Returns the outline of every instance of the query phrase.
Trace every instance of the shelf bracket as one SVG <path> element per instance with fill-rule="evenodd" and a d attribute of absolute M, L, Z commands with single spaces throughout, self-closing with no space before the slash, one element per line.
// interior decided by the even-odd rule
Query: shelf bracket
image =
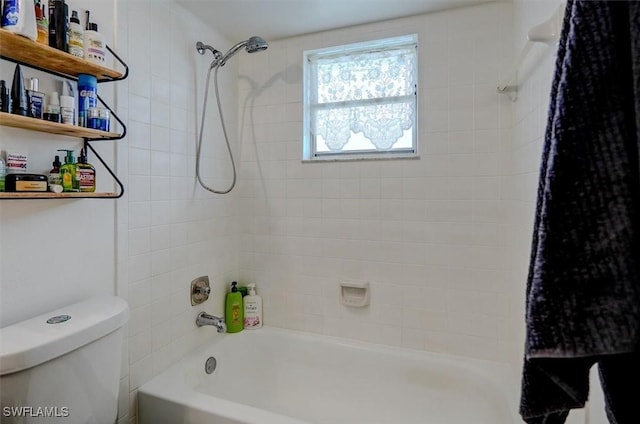
<path fill-rule="evenodd" d="M 84 139 L 85 152 L 87 148 L 92 151 L 95 156 L 104 167 L 118 185 L 120 190 L 115 199 L 120 198 L 124 195 L 125 188 L 123 184 L 116 175 L 102 158 L 90 144 L 90 139 Z M 97 196 L 97 198 L 114 198 L 113 196 Z"/>

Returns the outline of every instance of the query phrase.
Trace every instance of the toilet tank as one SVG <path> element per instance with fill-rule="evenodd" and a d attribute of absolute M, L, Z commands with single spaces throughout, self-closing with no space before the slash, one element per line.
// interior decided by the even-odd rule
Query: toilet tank
<path fill-rule="evenodd" d="M 1 423 L 55 424 L 96 423 L 115 423 L 117 416 L 117 403 L 122 354 L 123 328 L 129 317 L 128 305 L 123 299 L 113 296 L 102 296 L 85 300 L 4 328 L 0 329 L 0 419 Z"/>

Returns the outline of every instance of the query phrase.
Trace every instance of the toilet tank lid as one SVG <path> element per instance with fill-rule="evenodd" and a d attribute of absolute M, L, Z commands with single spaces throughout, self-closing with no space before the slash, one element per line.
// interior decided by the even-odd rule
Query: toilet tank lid
<path fill-rule="evenodd" d="M 122 327 L 129 320 L 129 310 L 127 302 L 117 296 L 99 296 L 82 301 L 0 329 L 0 375 L 10 374 L 30 368 L 65 354 L 94 341 Z"/>

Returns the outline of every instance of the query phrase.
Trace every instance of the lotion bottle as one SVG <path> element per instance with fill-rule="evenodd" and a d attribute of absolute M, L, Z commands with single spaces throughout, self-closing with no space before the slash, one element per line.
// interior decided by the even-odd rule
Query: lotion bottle
<path fill-rule="evenodd" d="M 231 291 L 226 296 L 225 321 L 227 328 L 227 333 L 233 333 L 240 332 L 243 328 L 243 300 L 242 295 L 237 288 L 237 281 L 232 283 Z"/>
<path fill-rule="evenodd" d="M 244 306 L 244 329 L 256 329 L 261 328 L 263 324 L 262 315 L 262 298 L 256 294 L 254 283 L 248 284 L 249 294 L 243 298 Z"/>

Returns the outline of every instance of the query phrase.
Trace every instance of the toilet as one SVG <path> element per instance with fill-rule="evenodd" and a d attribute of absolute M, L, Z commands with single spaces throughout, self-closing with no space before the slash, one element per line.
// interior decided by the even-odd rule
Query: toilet
<path fill-rule="evenodd" d="M 0 329 L 0 419 L 1 423 L 50 424 L 111 424 L 116 422 L 118 394 L 121 366 L 124 325 L 129 319 L 129 308 L 124 300 L 115 296 L 101 296 L 88 299 L 30 319 Z"/>

